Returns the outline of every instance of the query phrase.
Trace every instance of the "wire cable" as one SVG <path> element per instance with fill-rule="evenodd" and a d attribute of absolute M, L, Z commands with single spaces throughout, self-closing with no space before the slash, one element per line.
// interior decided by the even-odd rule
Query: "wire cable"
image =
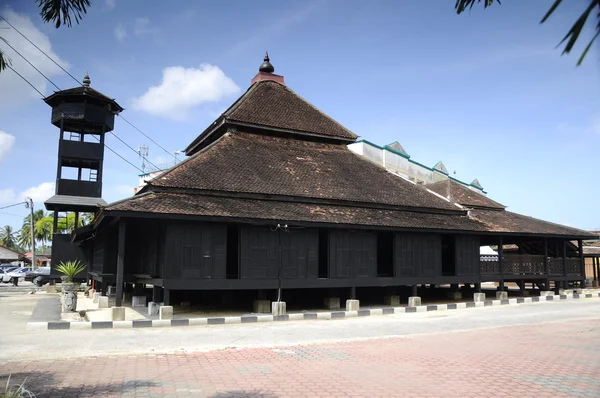
<path fill-rule="evenodd" d="M 18 206 L 27 203 L 25 202 L 20 202 L 15 204 L 14 204 L 1 207 L 0 206 L 0 210 L 12 207 Z"/>
<path fill-rule="evenodd" d="M 0 19 L 4 20 L 8 25 L 18 33 L 26 40 L 31 44 L 64 72 L 72 78 L 78 85 L 82 85 L 82 83 L 45 52 L 34 43 L 6 19 L 0 14 Z M 117 115 L 133 128 L 156 145 L 165 152 L 171 156 L 177 161 L 177 157 L 171 152 L 166 149 L 161 145 L 128 120 L 122 115 L 119 114 Z M 52 84 L 59 90 L 60 90 L 52 81 L 45 76 L 23 56 L 9 44 L 5 43 L 11 48 L 18 54 L 22 57 L 43 76 Z"/>
<path fill-rule="evenodd" d="M 33 68 L 48 81 L 58 90 L 60 91 L 60 88 L 51 80 L 35 66 L 24 56 L 11 45 L 7 42 L 4 43 L 8 46 L 22 58 Z"/>

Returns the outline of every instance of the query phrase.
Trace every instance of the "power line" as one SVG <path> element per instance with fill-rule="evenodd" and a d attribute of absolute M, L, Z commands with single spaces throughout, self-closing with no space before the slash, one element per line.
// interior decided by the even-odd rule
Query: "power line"
<path fill-rule="evenodd" d="M 15 204 L 4 206 L 5 207 L 0 207 L 0 210 L 12 207 L 18 206 L 23 204 L 26 202 L 20 202 Z"/>
<path fill-rule="evenodd" d="M 8 65 L 6 66 L 15 73 L 23 80 L 28 84 L 44 98 L 45 97 L 43 93 L 39 90 L 30 82 L 23 76 L 18 72 L 12 67 L 12 66 Z M 104 146 L 120 158 L 135 168 L 142 173 L 145 173 L 141 169 L 126 159 L 111 148 L 105 143 Z M 61 110 L 58 107 L 58 109 L 64 117 L 71 118 Z M 98 137 L 93 136 L 95 138 L 99 141 Z M 115 137 L 117 136 L 113 134 Z"/>
<path fill-rule="evenodd" d="M 34 43 L 26 36 L 22 33 L 15 27 L 6 19 L 1 15 L 0 14 L 0 19 L 4 20 L 7 24 L 24 38 L 38 50 L 43 54 L 51 61 L 67 74 L 72 78 L 79 84 L 81 83 L 71 74 L 66 70 L 58 63 L 47 54 Z"/>
<path fill-rule="evenodd" d="M 57 88 L 56 89 L 60 91 L 60 88 L 55 84 L 43 73 L 36 67 L 24 56 L 11 45 L 7 42 L 4 43 L 8 46 L 22 58 L 33 68 L 41 75 L 53 85 Z"/>
<path fill-rule="evenodd" d="M 83 84 L 45 52 L 34 43 L 26 36 L 15 27 L 3 17 L 0 14 L 0 19 L 4 20 L 7 24 L 24 38 L 51 61 L 63 71 L 67 74 L 79 85 Z M 171 156 L 177 161 L 177 157 L 172 153 L 166 149 L 140 129 L 134 125 L 122 115 L 119 114 L 117 115 L 133 128 L 156 145 L 165 152 Z M 30 62 L 19 53 L 11 46 L 7 43 L 14 51 L 22 57 L 33 67 L 37 70 Z M 55 85 L 49 80 L 51 79 L 45 78 L 48 80 L 58 89 L 61 90 Z M 43 75 L 39 70 L 38 72 Z"/>

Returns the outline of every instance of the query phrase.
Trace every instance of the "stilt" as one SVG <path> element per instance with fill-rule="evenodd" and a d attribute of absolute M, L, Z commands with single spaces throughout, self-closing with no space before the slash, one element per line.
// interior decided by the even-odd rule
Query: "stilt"
<path fill-rule="evenodd" d="M 417 285 L 413 285 L 412 288 L 412 296 L 418 296 L 418 292 Z"/>
<path fill-rule="evenodd" d="M 350 299 L 355 300 L 356 298 L 356 289 L 355 287 L 351 287 L 350 294 Z"/>
<path fill-rule="evenodd" d="M 161 302 L 162 297 L 162 287 L 158 286 L 153 286 L 152 295 L 152 301 L 155 302 Z"/>
<path fill-rule="evenodd" d="M 165 306 L 170 306 L 171 304 L 171 294 L 170 289 L 164 289 L 163 300 Z"/>
<path fill-rule="evenodd" d="M 482 291 L 481 287 L 481 283 L 477 283 L 476 282 L 475 287 L 477 293 L 481 293 Z"/>

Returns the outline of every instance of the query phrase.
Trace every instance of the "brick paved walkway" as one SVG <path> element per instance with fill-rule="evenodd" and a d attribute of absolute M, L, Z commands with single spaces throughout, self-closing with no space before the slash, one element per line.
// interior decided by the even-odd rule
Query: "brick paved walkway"
<path fill-rule="evenodd" d="M 600 319 L 597 319 L 439 334 L 278 348 L 232 349 L 195 354 L 104 357 L 49 361 L 0 363 L 0 383 L 12 372 L 14 381 L 21 381 L 27 376 L 27 386 L 40 397 L 162 397 L 166 396 L 231 397 L 343 396 L 386 397 L 532 397 L 600 396 Z"/>

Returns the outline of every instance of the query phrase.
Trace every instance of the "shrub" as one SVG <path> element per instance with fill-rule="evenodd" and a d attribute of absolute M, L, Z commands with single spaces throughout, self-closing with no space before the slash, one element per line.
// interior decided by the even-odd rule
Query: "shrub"
<path fill-rule="evenodd" d="M 21 398 L 25 397 L 30 398 L 34 398 L 35 395 L 24 387 L 25 380 L 22 384 L 10 387 L 10 374 L 3 390 L 0 390 L 0 398 Z"/>
<path fill-rule="evenodd" d="M 75 276 L 85 270 L 86 266 L 78 260 L 74 261 L 61 262 L 57 267 L 56 270 L 65 276 L 65 283 L 70 283 L 74 282 Z"/>

